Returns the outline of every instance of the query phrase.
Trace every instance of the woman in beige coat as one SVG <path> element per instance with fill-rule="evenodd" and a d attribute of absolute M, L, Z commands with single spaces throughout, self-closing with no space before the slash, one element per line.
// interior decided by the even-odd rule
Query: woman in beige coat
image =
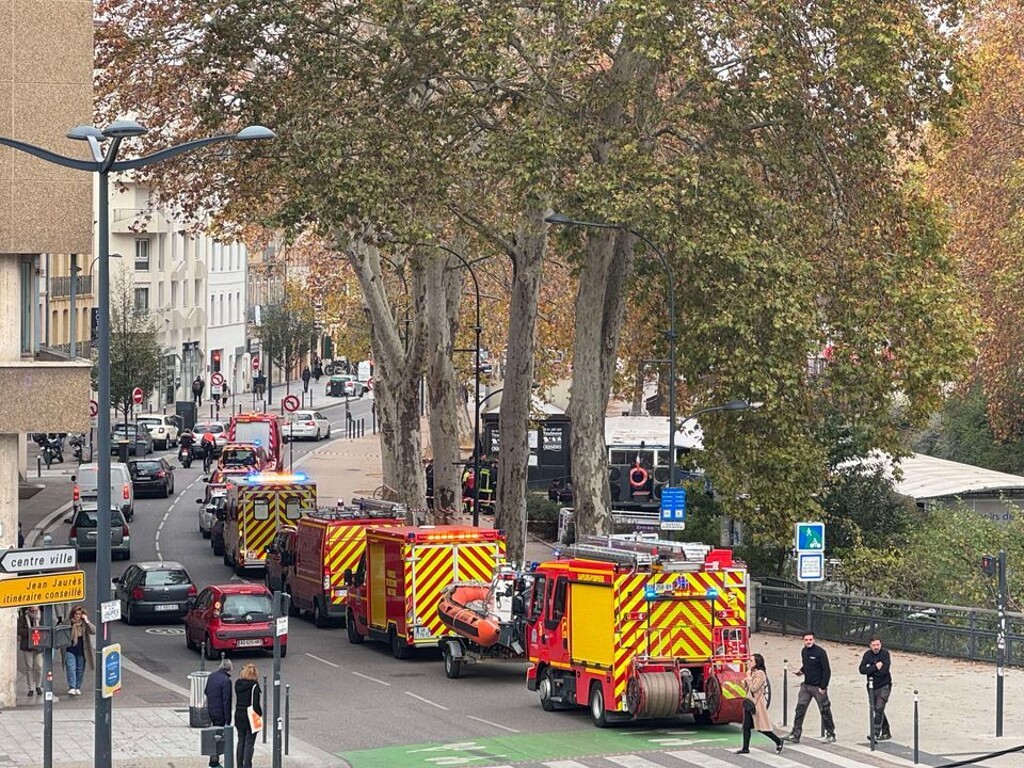
<path fill-rule="evenodd" d="M 743 746 L 736 754 L 744 754 L 749 753 L 749 746 L 752 730 L 756 729 L 775 743 L 777 754 L 783 750 L 783 741 L 774 733 L 767 711 L 766 693 L 768 685 L 766 669 L 764 659 L 761 654 L 753 654 L 748 665 L 748 671 L 744 681 L 746 692 L 746 697 L 744 701 Z M 749 710 L 753 704 L 753 713 Z"/>

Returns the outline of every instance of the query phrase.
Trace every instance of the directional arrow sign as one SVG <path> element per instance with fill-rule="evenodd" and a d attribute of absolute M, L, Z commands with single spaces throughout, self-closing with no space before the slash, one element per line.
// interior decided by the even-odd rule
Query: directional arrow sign
<path fill-rule="evenodd" d="M 77 565 L 77 550 L 73 547 L 28 548 L 6 550 L 0 557 L 0 572 L 18 574 L 33 572 L 41 572 L 74 569 Z"/>
<path fill-rule="evenodd" d="M 0 579 L 0 607 L 6 608 L 79 601 L 85 598 L 85 575 L 82 570 L 32 576 L 23 576 Z"/>

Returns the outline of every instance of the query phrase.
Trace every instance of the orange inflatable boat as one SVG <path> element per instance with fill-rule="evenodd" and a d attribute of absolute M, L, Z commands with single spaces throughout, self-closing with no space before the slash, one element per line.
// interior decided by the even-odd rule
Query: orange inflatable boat
<path fill-rule="evenodd" d="M 500 631 L 500 621 L 490 614 L 487 607 L 492 588 L 490 584 L 476 583 L 456 583 L 447 587 L 442 593 L 439 604 L 438 611 L 441 621 L 453 631 L 483 647 L 489 647 L 498 642 Z"/>

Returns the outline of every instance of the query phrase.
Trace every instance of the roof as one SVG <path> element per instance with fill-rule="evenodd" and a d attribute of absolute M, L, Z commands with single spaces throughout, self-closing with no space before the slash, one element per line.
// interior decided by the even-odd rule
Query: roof
<path fill-rule="evenodd" d="M 642 441 L 646 447 L 667 447 L 669 434 L 669 421 L 668 417 L 652 416 L 618 416 L 605 418 L 605 440 L 608 447 L 639 447 Z M 676 447 L 697 450 L 702 450 L 702 433 L 700 427 L 690 422 L 685 430 L 677 430 L 676 435 Z"/>
<path fill-rule="evenodd" d="M 954 497 L 976 494 L 996 495 L 1006 491 L 1024 491 L 1024 476 L 995 471 L 971 465 L 945 460 L 922 454 L 914 454 L 899 461 L 902 478 L 894 481 L 894 487 L 897 493 L 919 500 Z M 883 465 L 887 477 L 893 477 L 893 458 L 887 455 L 877 455 L 874 460 Z"/>

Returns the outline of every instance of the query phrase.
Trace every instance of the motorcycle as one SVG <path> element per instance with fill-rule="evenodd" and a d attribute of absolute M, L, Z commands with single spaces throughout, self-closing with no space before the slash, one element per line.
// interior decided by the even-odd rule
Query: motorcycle
<path fill-rule="evenodd" d="M 190 468 L 193 458 L 193 448 L 189 445 L 181 445 L 178 454 L 178 460 L 183 468 Z"/>
<path fill-rule="evenodd" d="M 40 433 L 34 433 L 32 437 L 35 442 L 40 446 L 40 456 L 49 469 L 54 460 L 63 464 L 63 435 L 55 433 L 44 434 Z"/>
<path fill-rule="evenodd" d="M 68 442 L 72 446 L 74 458 L 80 465 L 84 460 L 84 450 L 85 436 L 82 434 L 77 434 L 70 437 Z"/>

